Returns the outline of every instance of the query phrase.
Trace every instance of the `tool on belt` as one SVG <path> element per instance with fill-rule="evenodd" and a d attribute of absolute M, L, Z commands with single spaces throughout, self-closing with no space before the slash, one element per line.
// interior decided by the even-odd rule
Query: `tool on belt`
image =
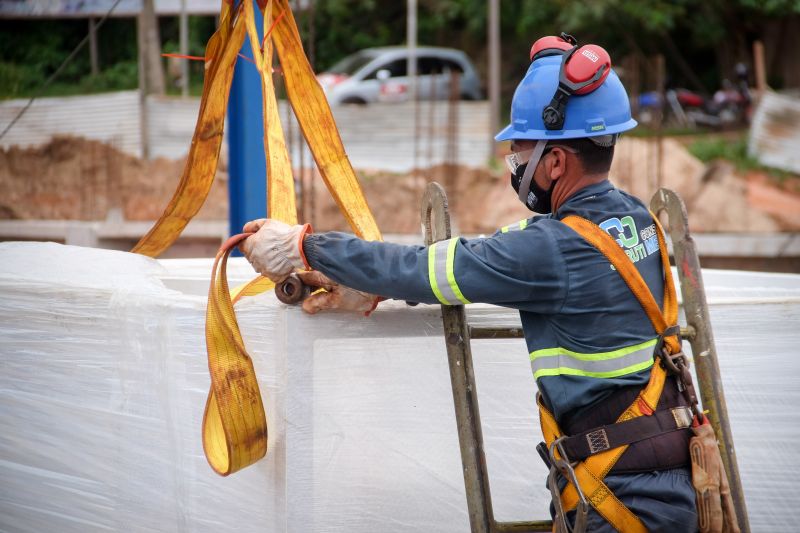
<path fill-rule="evenodd" d="M 613 238 L 593 223 L 578 216 L 569 216 L 562 221 L 595 247 L 610 261 L 642 306 L 659 336 L 654 355 L 656 362 L 652 368 L 649 382 L 619 416 L 615 423 L 590 429 L 577 434 L 565 435 L 539 397 L 540 419 L 545 442 L 536 447 L 550 468 L 548 482 L 556 511 L 555 528 L 561 532 L 579 532 L 585 530 L 589 504 L 618 531 L 645 532 L 646 528 L 640 519 L 615 497 L 603 480 L 631 445 L 646 439 L 681 431 L 692 426 L 695 433 L 689 446 L 701 531 L 739 531 L 718 448 L 707 419 L 700 411 L 686 357 L 682 352 L 677 321 L 677 299 L 669 265 L 663 231 L 657 218 L 653 216 L 657 231 L 664 274 L 664 303 L 661 311 L 648 287 L 634 265 Z M 665 385 L 673 387 L 674 380 L 685 404 L 667 408 L 659 407 Z M 560 473 L 568 482 L 563 491 L 559 491 L 556 473 Z M 566 512 L 576 510 L 575 523 L 571 527 L 566 518 Z"/>
<path fill-rule="evenodd" d="M 707 417 L 702 416 L 701 422 L 692 424 L 692 430 L 695 436 L 690 440 L 690 453 L 692 465 L 692 479 L 697 497 L 698 522 L 701 532 L 725 533 L 739 533 L 740 530 L 727 475 L 722 462 L 716 437 L 712 427 Z"/>

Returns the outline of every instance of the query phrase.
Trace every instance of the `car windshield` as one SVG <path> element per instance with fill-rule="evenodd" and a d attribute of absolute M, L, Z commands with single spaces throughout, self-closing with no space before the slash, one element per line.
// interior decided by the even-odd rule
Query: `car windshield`
<path fill-rule="evenodd" d="M 375 52 L 364 50 L 346 57 L 327 70 L 328 72 L 336 74 L 352 75 L 370 61 L 376 57 Z"/>

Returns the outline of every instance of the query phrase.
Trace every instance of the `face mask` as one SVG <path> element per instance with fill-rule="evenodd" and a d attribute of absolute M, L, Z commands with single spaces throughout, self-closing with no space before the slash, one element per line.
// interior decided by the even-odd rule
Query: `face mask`
<path fill-rule="evenodd" d="M 538 186 L 533 178 L 533 174 L 540 160 L 547 145 L 547 141 L 539 141 L 534 149 L 528 152 L 510 154 L 506 159 L 511 175 L 511 185 L 517 193 L 519 198 L 527 208 L 538 213 L 544 214 L 552 212 L 551 197 L 555 182 L 551 183 L 550 190 L 545 190 Z"/>
<path fill-rule="evenodd" d="M 527 168 L 527 162 L 517 167 L 515 171 L 512 171 L 510 177 L 511 185 L 514 190 L 517 194 L 519 193 L 520 183 L 526 168 Z"/>
<path fill-rule="evenodd" d="M 535 180 L 531 179 L 528 194 L 524 203 L 529 210 L 542 214 L 549 214 L 552 210 L 552 194 L 556 182 L 552 181 L 549 189 L 545 190 L 538 185 Z M 513 189 L 519 194 L 520 186 L 528 163 L 518 166 L 516 171 L 511 174 L 511 184 Z"/>
<path fill-rule="evenodd" d="M 526 205 L 530 210 L 540 214 L 548 214 L 552 212 L 552 195 L 556 182 L 557 181 L 553 180 L 548 190 L 541 189 L 535 181 L 531 181 L 531 190 L 529 191 L 528 198 Z"/>

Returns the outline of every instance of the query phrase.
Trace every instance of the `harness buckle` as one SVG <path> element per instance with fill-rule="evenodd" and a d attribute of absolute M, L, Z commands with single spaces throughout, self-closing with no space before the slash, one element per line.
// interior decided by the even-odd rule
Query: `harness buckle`
<path fill-rule="evenodd" d="M 672 415 L 675 421 L 677 428 L 681 429 L 690 427 L 693 419 L 693 414 L 690 408 L 684 406 L 680 406 L 675 408 L 670 409 Z"/>
<path fill-rule="evenodd" d="M 667 371 L 674 375 L 683 375 L 683 369 L 687 367 L 685 353 L 681 350 L 673 354 L 665 347 L 665 338 L 677 335 L 680 344 L 681 341 L 680 332 L 680 326 L 674 325 L 665 329 L 663 333 L 659 335 L 654 350 L 654 358 L 661 359 L 662 364 Z"/>
<path fill-rule="evenodd" d="M 683 395 L 686 400 L 693 415 L 697 416 L 701 415 L 698 399 L 686 356 L 682 350 L 675 353 L 670 353 L 668 349 L 664 344 L 664 339 L 670 336 L 677 335 L 680 343 L 680 328 L 677 324 L 669 327 L 658 337 L 654 357 L 659 358 L 663 367 L 671 374 L 677 377 L 677 385 L 679 390 Z"/>
<path fill-rule="evenodd" d="M 688 366 L 686 363 L 686 355 L 681 351 L 671 354 L 666 347 L 662 347 L 660 357 L 662 363 L 666 370 L 671 374 L 679 376 L 683 375 L 684 371 L 688 371 Z"/>

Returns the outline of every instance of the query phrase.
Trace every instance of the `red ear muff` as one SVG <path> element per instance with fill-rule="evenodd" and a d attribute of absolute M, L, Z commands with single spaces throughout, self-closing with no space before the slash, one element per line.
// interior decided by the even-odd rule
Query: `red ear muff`
<path fill-rule="evenodd" d="M 590 93 L 602 85 L 610 72 L 611 68 L 610 56 L 602 47 L 590 44 L 579 47 L 575 46 L 566 52 L 560 68 L 559 79 L 559 85 L 549 105 L 545 107 L 542 113 L 543 122 L 548 130 L 558 130 L 563 128 L 566 107 L 569 97 L 574 94 L 583 95 Z"/>
<path fill-rule="evenodd" d="M 563 74 L 570 83 L 581 84 L 581 88 L 574 90 L 574 94 L 581 95 L 590 93 L 601 85 L 605 80 L 610 72 L 611 62 L 608 52 L 600 46 L 589 44 L 579 48 L 566 59 L 562 65 Z M 601 72 L 600 78 L 596 78 L 597 72 Z"/>
<path fill-rule="evenodd" d="M 539 39 L 533 44 L 530 53 L 530 57 L 531 61 L 551 55 L 562 54 L 572 48 L 575 43 L 568 42 L 568 41 L 561 37 L 553 36 L 547 36 Z"/>

